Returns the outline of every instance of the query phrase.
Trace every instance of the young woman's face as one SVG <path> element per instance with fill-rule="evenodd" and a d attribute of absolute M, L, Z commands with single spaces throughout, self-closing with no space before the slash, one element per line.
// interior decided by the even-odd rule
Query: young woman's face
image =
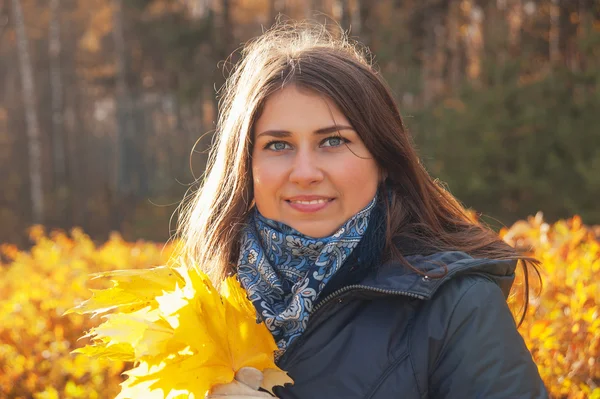
<path fill-rule="evenodd" d="M 275 93 L 266 100 L 262 114 L 254 126 L 254 144 L 252 156 L 252 166 L 255 202 L 260 213 L 265 217 L 284 223 L 306 235 L 317 238 L 331 235 L 347 220 L 366 206 L 375 196 L 379 178 L 378 166 L 360 138 L 341 111 L 328 99 L 318 94 L 290 85 Z"/>

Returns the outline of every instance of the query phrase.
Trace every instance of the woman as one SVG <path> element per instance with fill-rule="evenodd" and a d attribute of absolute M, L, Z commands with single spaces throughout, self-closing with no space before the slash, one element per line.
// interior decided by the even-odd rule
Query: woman
<path fill-rule="evenodd" d="M 535 266 L 535 261 L 520 256 L 492 231 L 471 219 L 456 199 L 427 174 L 419 160 L 389 89 L 356 44 L 334 37 L 321 28 L 284 25 L 267 32 L 244 48 L 241 59 L 224 88 L 219 123 L 203 186 L 185 210 L 180 228 L 190 256 L 202 265 L 217 284 L 230 273 L 236 275 L 278 344 L 278 365 L 292 376 L 295 385 L 274 389 L 279 398 L 546 398 L 546 390 L 506 304 L 517 264 Z M 251 369 L 238 373 L 236 382 L 213 389 L 211 397 L 269 397 L 258 389 L 262 373 Z"/>

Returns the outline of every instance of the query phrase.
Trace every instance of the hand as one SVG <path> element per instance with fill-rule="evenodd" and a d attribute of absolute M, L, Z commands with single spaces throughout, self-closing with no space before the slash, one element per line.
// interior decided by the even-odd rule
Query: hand
<path fill-rule="evenodd" d="M 260 392 L 258 390 L 262 383 L 264 377 L 261 371 L 252 367 L 243 367 L 236 373 L 235 378 L 231 383 L 218 385 L 214 387 L 206 397 L 205 399 L 216 399 L 220 398 L 225 399 L 242 399 L 265 398 L 273 398 L 273 396 L 266 392 Z"/>

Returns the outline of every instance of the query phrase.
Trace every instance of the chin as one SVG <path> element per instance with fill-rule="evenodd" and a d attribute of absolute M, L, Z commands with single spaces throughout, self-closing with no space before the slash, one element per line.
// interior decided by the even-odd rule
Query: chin
<path fill-rule="evenodd" d="M 305 235 L 314 238 L 322 238 L 327 237 L 333 234 L 337 231 L 337 227 L 317 226 L 309 226 L 308 223 L 301 226 L 291 226 L 296 230 Z"/>

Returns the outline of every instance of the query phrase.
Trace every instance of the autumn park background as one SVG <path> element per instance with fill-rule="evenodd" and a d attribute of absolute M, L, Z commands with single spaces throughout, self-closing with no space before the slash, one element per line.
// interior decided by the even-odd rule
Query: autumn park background
<path fill-rule="evenodd" d="M 165 263 L 171 253 L 177 203 L 203 172 L 217 112 L 216 90 L 221 86 L 241 44 L 271 25 L 279 14 L 283 20 L 309 18 L 341 26 L 370 47 L 380 71 L 389 82 L 428 170 L 511 244 L 525 249 L 543 261 L 541 294 L 537 285 L 526 320 L 520 328 L 553 398 L 600 398 L 600 0 L 25 0 L 0 0 L 0 365 L 0 398 L 114 398 L 126 366 L 69 354 L 84 343 L 76 340 L 97 321 L 63 312 L 90 296 L 90 289 L 103 283 L 89 281 L 89 273 L 122 268 L 143 268 Z M 510 305 L 519 308 L 521 299 L 512 297 Z"/>

